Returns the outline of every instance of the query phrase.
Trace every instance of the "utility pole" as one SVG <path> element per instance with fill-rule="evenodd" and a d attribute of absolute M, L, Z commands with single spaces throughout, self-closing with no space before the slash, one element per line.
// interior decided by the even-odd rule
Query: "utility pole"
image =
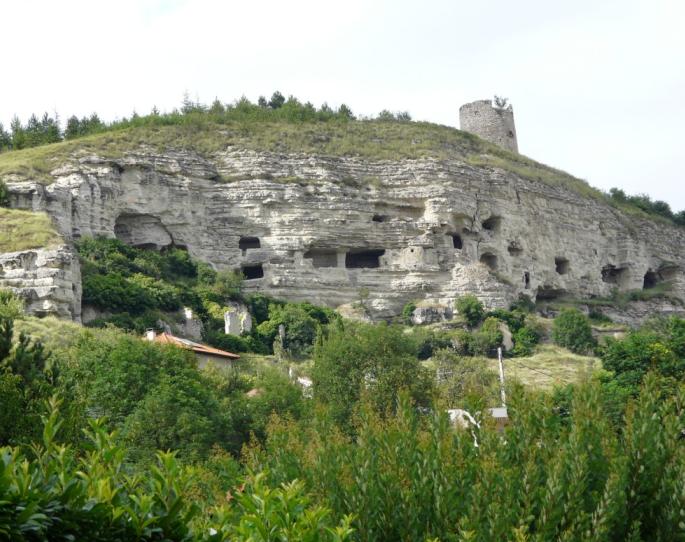
<path fill-rule="evenodd" d="M 498 355 L 499 370 L 500 380 L 500 386 L 502 407 L 506 407 L 505 385 L 504 378 L 504 373 L 502 353 L 502 348 L 498 347 L 497 351 Z"/>

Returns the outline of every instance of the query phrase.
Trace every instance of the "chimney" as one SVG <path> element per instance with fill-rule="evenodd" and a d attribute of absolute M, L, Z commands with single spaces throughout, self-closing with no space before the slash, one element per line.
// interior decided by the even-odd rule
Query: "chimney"
<path fill-rule="evenodd" d="M 146 340 L 151 341 L 149 342 L 154 342 L 156 337 L 156 333 L 154 329 L 147 329 L 146 332 Z"/>

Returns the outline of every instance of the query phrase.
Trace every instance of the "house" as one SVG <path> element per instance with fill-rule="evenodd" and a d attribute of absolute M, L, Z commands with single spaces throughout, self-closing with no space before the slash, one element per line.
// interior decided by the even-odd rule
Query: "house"
<path fill-rule="evenodd" d="M 162 344 L 171 344 L 192 351 L 196 357 L 200 368 L 204 367 L 210 362 L 219 367 L 229 367 L 233 361 L 239 359 L 240 355 L 218 349 L 182 338 L 178 337 L 166 332 L 158 333 L 153 330 L 147 330 L 145 337 L 146 340 Z"/>

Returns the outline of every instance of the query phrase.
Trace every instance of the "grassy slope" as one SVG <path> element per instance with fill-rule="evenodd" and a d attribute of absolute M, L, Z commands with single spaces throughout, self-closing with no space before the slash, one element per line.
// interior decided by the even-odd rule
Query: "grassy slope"
<path fill-rule="evenodd" d="M 55 246 L 61 242 L 61 238 L 55 230 L 47 214 L 27 211 L 0 208 L 0 253 L 20 251 L 29 249 Z"/>
<path fill-rule="evenodd" d="M 531 356 L 516 358 L 508 358 L 504 360 L 505 377 L 517 380 L 526 385 L 541 389 L 550 389 L 556 385 L 561 385 L 578 382 L 587 377 L 595 370 L 601 368 L 601 362 L 598 358 L 574 354 L 563 348 L 550 344 L 544 344 L 539 346 Z M 499 371 L 497 360 L 488 360 L 489 365 L 493 371 Z"/>

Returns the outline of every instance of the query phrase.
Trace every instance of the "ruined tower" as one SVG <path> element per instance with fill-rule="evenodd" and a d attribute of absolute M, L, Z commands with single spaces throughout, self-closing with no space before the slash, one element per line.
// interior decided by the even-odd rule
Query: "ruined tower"
<path fill-rule="evenodd" d="M 501 107 L 494 105 L 491 100 L 478 100 L 461 106 L 459 110 L 461 130 L 467 131 L 508 150 L 518 153 L 518 147 L 512 105 Z"/>

